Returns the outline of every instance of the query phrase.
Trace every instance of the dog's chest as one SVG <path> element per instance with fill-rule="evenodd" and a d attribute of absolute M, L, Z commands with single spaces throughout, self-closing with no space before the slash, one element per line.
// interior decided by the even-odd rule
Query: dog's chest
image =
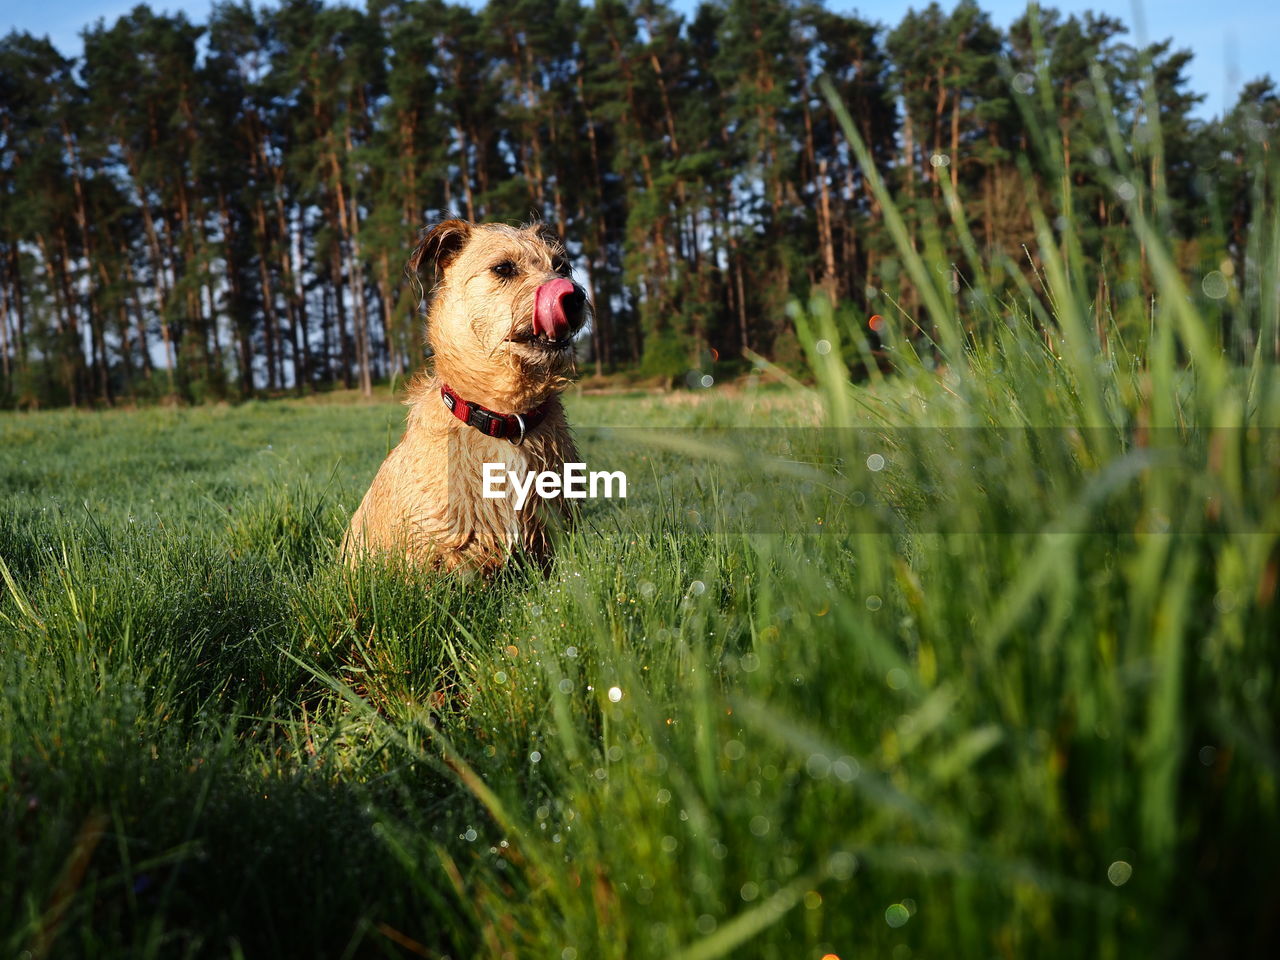
<path fill-rule="evenodd" d="M 560 472 L 564 466 L 552 445 L 534 441 L 519 446 L 485 437 L 460 436 L 449 447 L 449 512 L 465 539 L 508 548 L 524 543 L 541 528 L 540 509 L 545 503 L 533 486 L 533 478 L 544 472 Z"/>

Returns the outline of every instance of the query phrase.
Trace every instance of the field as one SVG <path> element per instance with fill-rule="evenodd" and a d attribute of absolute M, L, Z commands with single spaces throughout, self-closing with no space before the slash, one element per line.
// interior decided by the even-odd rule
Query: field
<path fill-rule="evenodd" d="M 1257 951 L 1276 937 L 1276 682 L 1277 464 L 1275 384 L 1266 368 L 1168 371 L 1111 371 L 1090 399 L 1068 363 L 1017 329 L 963 366 L 850 386 L 822 348 L 812 351 L 818 387 L 715 389 L 692 395 L 570 398 L 571 415 L 589 439 L 594 425 L 860 427 L 828 434 L 829 445 L 879 443 L 888 465 L 872 474 L 859 446 L 843 494 L 888 484 L 897 507 L 875 522 L 825 535 L 777 526 L 729 533 L 690 528 L 687 507 L 715 511 L 702 469 L 727 442 L 689 428 L 663 449 L 623 443 L 603 464 L 632 478 L 627 501 L 592 503 L 548 576 L 514 570 L 496 583 L 414 579 L 394 570 L 345 571 L 334 559 L 343 525 L 404 419 L 394 403 L 278 402 L 218 408 L 12 415 L 0 422 L 0 676 L 0 924 L 6 953 L 39 956 L 825 957 L 1198 955 Z M 837 338 L 836 320 L 819 306 L 800 326 Z M 1078 413 L 1092 398 L 1109 414 L 1096 424 Z M 583 439 L 593 468 L 603 449 Z"/>

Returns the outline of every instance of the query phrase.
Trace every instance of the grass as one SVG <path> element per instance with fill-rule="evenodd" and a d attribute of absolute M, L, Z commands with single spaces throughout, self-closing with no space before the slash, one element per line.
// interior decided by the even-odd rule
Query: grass
<path fill-rule="evenodd" d="M 1241 313 L 1260 335 L 1252 356 L 1231 354 L 1135 209 L 1135 230 L 1159 290 L 1150 317 L 1113 317 L 1116 337 L 1097 341 L 1080 254 L 1045 231 L 1038 255 L 1048 286 L 1008 298 L 980 287 L 965 296 L 935 285 L 934 249 L 899 251 L 920 288 L 939 348 L 926 352 L 893 322 L 882 332 L 898 373 L 852 385 L 847 364 L 866 348 L 854 318 L 818 299 L 793 311 L 817 385 L 657 397 L 571 398 L 588 462 L 630 475 L 626 503 L 592 503 L 547 576 L 511 568 L 494 584 L 340 568 L 334 544 L 404 417 L 395 405 L 283 402 L 226 408 L 6 415 L 0 436 L 0 941 L 8 955 L 112 957 L 229 956 L 618 958 L 1260 955 L 1277 937 L 1277 581 L 1280 577 L 1280 396 L 1273 361 L 1280 222 L 1268 207 L 1258 224 Z"/>
<path fill-rule="evenodd" d="M 514 571 L 492 589 L 473 582 L 416 583 L 386 571 L 347 576 L 334 561 L 335 539 L 403 417 L 398 406 L 280 403 L 233 408 L 13 416 L 2 421 L 5 595 L 0 611 L 0 809 L 9 843 L 0 848 L 0 908 L 7 951 L 90 956 L 742 956 L 1182 954 L 1267 940 L 1275 837 L 1276 446 L 1246 434 L 1207 471 L 1191 435 L 1181 441 L 1189 469 L 1137 470 L 1138 509 L 1186 483 L 1210 488 L 1223 505 L 1172 534 L 981 532 L 1000 504 L 982 496 L 988 485 L 1014 491 L 1037 475 L 1036 431 L 942 430 L 1005 407 L 1007 383 L 942 381 L 925 373 L 871 388 L 840 388 L 876 431 L 832 432 L 834 444 L 878 440 L 890 463 L 875 482 L 913 489 L 964 441 L 945 501 L 980 532 L 948 533 L 942 525 L 833 533 L 695 534 L 681 507 L 708 501 L 686 456 L 648 447 L 608 457 L 633 479 L 626 505 L 595 503 L 548 578 Z M 815 398 L 774 391 L 726 397 L 712 392 L 674 407 L 658 398 L 578 399 L 571 406 L 580 424 L 813 423 Z M 1064 499 L 1104 468 L 1080 455 L 1055 477 Z M 1001 469 L 971 473 L 998 438 Z M 1054 395 L 1051 356 L 1040 354 L 1040 391 Z M 849 482 L 869 489 L 872 473 L 849 471 Z M 1224 523 L 1237 509 L 1256 526 Z"/>

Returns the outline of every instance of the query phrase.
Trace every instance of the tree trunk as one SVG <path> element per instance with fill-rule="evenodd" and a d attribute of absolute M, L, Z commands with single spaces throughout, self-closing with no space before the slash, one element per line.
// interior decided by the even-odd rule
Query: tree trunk
<path fill-rule="evenodd" d="M 345 298 L 342 255 L 339 245 L 336 241 L 331 249 L 330 270 L 333 277 L 333 284 L 335 303 L 335 319 L 339 336 L 341 355 L 341 378 L 344 388 L 350 389 L 352 385 L 352 342 L 348 331 Z"/>
<path fill-rule="evenodd" d="M 354 193 L 350 204 L 346 200 L 345 191 L 336 149 L 331 149 L 330 157 L 339 211 L 339 219 L 347 238 L 355 321 L 355 351 L 359 374 L 361 392 L 366 397 L 371 396 L 370 349 L 365 284 L 359 238 L 359 224 Z M 345 130 L 345 145 L 348 162 L 352 151 L 349 123 Z"/>
<path fill-rule="evenodd" d="M 0 375 L 3 379 L 3 389 L 0 389 L 0 395 L 6 395 L 10 392 L 11 373 L 9 339 L 9 296 L 7 283 L 0 281 Z"/>
<path fill-rule="evenodd" d="M 257 228 L 259 278 L 261 283 L 264 318 L 264 342 L 267 364 L 267 389 L 273 391 L 283 388 L 283 352 L 279 338 L 279 324 L 275 301 L 275 295 L 271 282 L 269 262 L 269 240 L 264 207 L 260 198 L 256 198 L 254 206 L 254 217 Z"/>
<path fill-rule="evenodd" d="M 17 243 L 10 247 L 8 259 L 13 290 L 12 299 L 12 307 L 15 319 L 14 330 L 16 356 L 19 367 L 26 367 L 28 359 L 27 344 L 25 330 L 25 311 L 20 252 Z"/>
<path fill-rule="evenodd" d="M 107 353 L 102 328 L 104 321 L 99 315 L 93 290 L 92 271 L 95 252 L 93 241 L 89 229 L 83 185 L 83 172 L 76 144 L 64 117 L 61 124 L 64 145 L 71 160 L 73 189 L 76 199 L 75 214 L 90 284 L 88 303 L 92 347 L 94 355 L 94 371 L 101 401 L 109 405 L 111 401 Z"/>
<path fill-rule="evenodd" d="M 823 287 L 826 291 L 830 300 L 834 305 L 837 297 L 837 282 L 835 253 L 832 232 L 827 159 L 818 160 L 819 210 L 819 229 L 824 268 Z"/>

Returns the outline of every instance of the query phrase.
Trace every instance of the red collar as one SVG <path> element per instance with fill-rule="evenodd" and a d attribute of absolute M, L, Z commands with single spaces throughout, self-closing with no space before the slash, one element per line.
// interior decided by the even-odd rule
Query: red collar
<path fill-rule="evenodd" d="M 503 414 L 465 400 L 446 384 L 441 383 L 440 393 L 444 404 L 456 418 L 490 437 L 509 440 L 513 445 L 520 445 L 528 434 L 546 417 L 549 402 L 545 402 L 533 410 L 522 414 Z"/>

